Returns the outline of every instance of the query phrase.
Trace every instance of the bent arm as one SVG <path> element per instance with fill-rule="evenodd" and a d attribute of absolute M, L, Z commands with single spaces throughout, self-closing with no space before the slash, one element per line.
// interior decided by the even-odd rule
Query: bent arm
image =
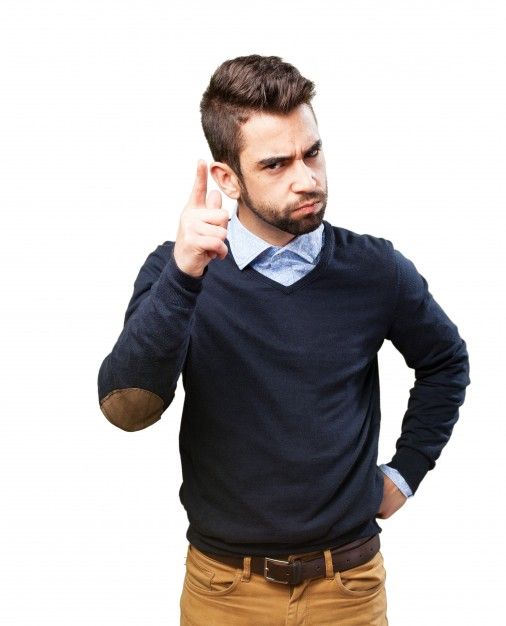
<path fill-rule="evenodd" d="M 469 360 L 466 343 L 460 336 L 457 327 L 434 299 L 423 276 L 419 274 L 413 262 L 394 249 L 397 272 L 397 299 L 393 319 L 386 337 L 402 354 L 407 365 L 415 370 L 415 383 L 410 392 L 407 409 L 402 422 L 401 434 L 396 443 L 396 452 L 388 465 L 400 472 L 414 494 L 427 472 L 432 469 L 451 435 L 454 426 L 459 416 L 459 407 L 464 403 L 466 386 L 470 384 L 469 371 Z"/>
<path fill-rule="evenodd" d="M 133 294 L 126 310 L 123 329 L 112 349 L 100 366 L 98 376 L 98 394 L 101 411 L 112 424 L 126 431 L 137 431 L 155 423 L 173 400 L 178 379 L 183 367 L 189 342 L 194 310 L 207 270 L 199 277 L 193 277 L 179 269 L 173 256 L 173 242 L 165 242 L 147 257 L 135 281 Z"/>

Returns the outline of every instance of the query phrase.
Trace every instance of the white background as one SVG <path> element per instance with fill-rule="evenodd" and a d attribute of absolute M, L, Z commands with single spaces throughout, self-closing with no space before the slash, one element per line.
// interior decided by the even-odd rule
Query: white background
<path fill-rule="evenodd" d="M 179 600 L 184 573 L 187 517 L 177 498 L 181 477 L 177 439 L 183 396 L 181 378 L 174 402 L 153 427 L 131 434 L 112 426 L 98 409 L 97 370 L 119 335 L 137 272 L 149 253 L 165 240 L 174 240 L 181 211 L 192 188 L 198 158 L 212 160 L 200 124 L 199 101 L 213 71 L 226 59 L 253 53 L 280 56 L 316 83 L 315 109 L 326 154 L 329 196 L 325 220 L 355 231 L 389 238 L 425 275 L 432 294 L 456 324 L 469 349 L 472 381 L 450 442 L 414 497 L 389 520 L 380 520 L 391 626 L 497 624 L 503 619 L 504 593 L 504 389 L 504 252 L 503 215 L 505 208 L 505 4 L 498 1 L 452 1 L 241 2 L 47 1 L 2 0 L 0 16 L 0 167 L 2 306 L 1 341 L 3 366 L 0 435 L 0 623 L 11 625 L 174 625 L 179 623 Z M 380 352 L 382 417 L 379 463 L 391 460 L 414 375 L 392 345 L 386 341 Z"/>

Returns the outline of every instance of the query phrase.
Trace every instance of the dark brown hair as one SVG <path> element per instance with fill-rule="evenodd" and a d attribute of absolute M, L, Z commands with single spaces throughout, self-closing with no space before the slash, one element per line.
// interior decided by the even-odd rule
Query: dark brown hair
<path fill-rule="evenodd" d="M 297 69 L 277 56 L 262 56 L 255 54 L 247 56 L 241 56 L 225 61 L 216 69 L 202 98 L 200 105 L 202 127 L 214 160 L 228 164 L 243 183 L 239 157 L 244 145 L 240 126 L 248 121 L 252 113 L 261 112 L 287 114 L 300 105 L 307 104 L 311 109 L 316 120 L 311 101 L 316 92 L 314 83 L 303 77 Z"/>

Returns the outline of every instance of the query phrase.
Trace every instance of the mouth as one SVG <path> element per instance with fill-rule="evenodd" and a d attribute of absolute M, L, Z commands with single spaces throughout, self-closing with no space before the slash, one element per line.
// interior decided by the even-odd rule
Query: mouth
<path fill-rule="evenodd" d="M 295 211 L 299 211 L 303 213 L 310 213 L 314 212 L 318 208 L 321 203 L 320 201 L 316 201 L 310 204 L 306 204 L 302 206 L 295 209 Z"/>

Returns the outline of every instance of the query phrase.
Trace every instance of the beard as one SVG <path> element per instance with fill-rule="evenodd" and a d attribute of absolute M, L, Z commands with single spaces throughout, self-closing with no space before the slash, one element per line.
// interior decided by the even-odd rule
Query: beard
<path fill-rule="evenodd" d="M 240 181 L 240 186 L 241 192 L 240 201 L 247 206 L 250 211 L 263 221 L 281 230 L 287 232 L 296 236 L 314 231 L 319 227 L 323 220 L 327 204 L 327 189 L 323 193 L 313 195 L 304 199 L 299 200 L 296 205 L 288 206 L 284 211 L 280 211 L 279 207 L 267 202 L 256 201 L 251 198 L 244 184 Z M 301 204 L 315 202 L 322 202 L 317 211 L 305 214 L 301 213 L 295 214 L 293 213 Z"/>

